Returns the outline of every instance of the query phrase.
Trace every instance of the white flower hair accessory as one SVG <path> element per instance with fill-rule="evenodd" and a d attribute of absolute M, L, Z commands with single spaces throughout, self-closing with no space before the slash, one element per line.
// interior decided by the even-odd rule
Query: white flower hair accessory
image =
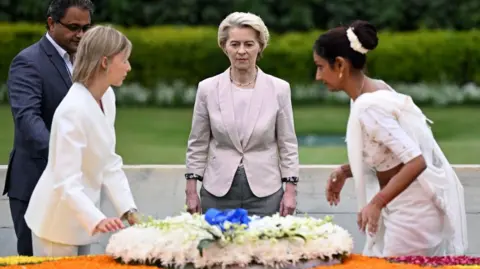
<path fill-rule="evenodd" d="M 369 50 L 363 47 L 361 43 L 358 38 L 354 32 L 352 27 L 349 27 L 346 32 L 347 33 L 347 37 L 350 43 L 350 47 L 355 51 L 356 51 L 362 54 L 366 54 Z"/>

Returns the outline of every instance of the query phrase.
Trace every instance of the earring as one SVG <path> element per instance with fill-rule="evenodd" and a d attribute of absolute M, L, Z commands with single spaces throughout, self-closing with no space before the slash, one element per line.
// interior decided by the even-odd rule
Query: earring
<path fill-rule="evenodd" d="M 340 80 L 343 76 L 343 73 L 340 73 L 339 76 Z"/>

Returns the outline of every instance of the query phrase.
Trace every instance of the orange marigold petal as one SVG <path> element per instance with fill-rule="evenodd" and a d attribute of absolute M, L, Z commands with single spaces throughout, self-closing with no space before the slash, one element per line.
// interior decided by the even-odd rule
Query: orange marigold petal
<path fill-rule="evenodd" d="M 2 266 L 0 269 L 82 269 L 152 269 L 157 268 L 152 266 L 132 265 L 125 265 L 117 263 L 114 259 L 106 255 L 98 255 L 96 256 L 85 256 L 68 258 L 64 258 L 60 260 L 52 261 L 47 261 L 40 264 L 28 265 L 20 265 Z M 353 254 L 342 264 L 332 266 L 332 269 L 401 269 L 428 269 L 434 267 L 426 267 L 417 265 L 401 264 L 391 263 L 383 259 L 377 258 L 372 258 Z M 444 267 L 437 267 L 434 269 L 446 269 L 475 268 L 480 268 L 480 266 L 446 266 Z M 325 269 L 329 267 L 318 267 L 314 269 Z"/>

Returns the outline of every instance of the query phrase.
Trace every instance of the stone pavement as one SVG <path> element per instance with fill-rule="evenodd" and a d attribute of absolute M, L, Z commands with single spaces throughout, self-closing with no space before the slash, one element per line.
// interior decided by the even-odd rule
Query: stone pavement
<path fill-rule="evenodd" d="M 163 218 L 170 215 L 178 214 L 184 207 L 184 194 L 185 180 L 183 179 L 184 165 L 142 165 L 140 166 L 125 166 L 125 170 L 129 179 L 138 206 L 141 211 L 156 218 Z M 358 231 L 356 223 L 356 204 L 352 181 L 347 183 L 342 193 L 340 206 L 330 207 L 325 200 L 324 189 L 328 175 L 335 166 L 319 165 L 317 166 L 301 166 L 301 182 L 298 187 L 298 208 L 299 214 L 306 213 L 314 217 L 333 216 L 336 223 L 349 231 L 354 238 L 355 246 L 354 251 L 360 254 L 364 243 L 364 235 Z M 469 244 L 468 255 L 480 256 L 480 234 L 475 233 L 476 227 L 480 227 L 480 174 L 480 166 L 460 165 L 455 168 L 465 188 L 466 206 L 468 216 Z M 8 197 L 4 196 L 0 198 L 0 256 L 16 255 L 16 240 L 13 229 L 8 204 Z M 94 253 L 103 253 L 109 235 L 103 235 L 93 247 Z M 111 204 L 106 198 L 101 204 L 103 211 L 108 215 L 113 216 L 114 212 Z M 0 166 L 0 189 L 3 190 L 6 166 Z"/>

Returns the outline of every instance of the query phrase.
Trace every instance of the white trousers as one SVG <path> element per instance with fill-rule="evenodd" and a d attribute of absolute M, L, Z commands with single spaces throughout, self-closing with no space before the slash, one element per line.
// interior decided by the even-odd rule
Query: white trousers
<path fill-rule="evenodd" d="M 40 257 L 66 257 L 75 256 L 90 255 L 90 245 L 75 246 L 73 245 L 67 245 L 54 242 L 41 238 L 32 233 L 32 237 L 33 255 Z"/>

